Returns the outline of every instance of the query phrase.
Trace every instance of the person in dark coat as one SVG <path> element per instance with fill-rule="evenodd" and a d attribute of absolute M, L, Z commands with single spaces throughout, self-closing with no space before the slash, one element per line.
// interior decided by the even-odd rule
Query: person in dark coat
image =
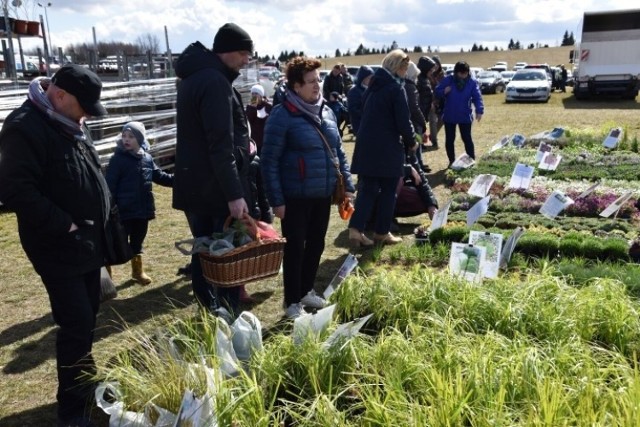
<path fill-rule="evenodd" d="M 214 39 L 213 50 L 209 50 L 199 42 L 194 42 L 183 51 L 176 63 L 176 74 L 180 79 L 177 97 L 177 140 L 174 176 L 173 207 L 185 212 L 194 238 L 210 236 L 215 232 L 221 232 L 227 217 L 243 218 L 252 202 L 248 199 L 251 193 L 250 178 L 250 151 L 247 119 L 240 95 L 231 83 L 240 75 L 240 69 L 248 64 L 253 55 L 253 42 L 247 32 L 234 23 L 227 23 L 219 29 Z M 215 287 L 215 294 L 204 279 L 198 254 L 192 256 L 192 286 L 198 302 L 206 308 L 222 314 L 220 307 L 230 309 L 235 315 L 239 304 L 239 287 Z"/>
<path fill-rule="evenodd" d="M 53 319 L 59 327 L 56 334 L 56 360 L 58 380 L 57 402 L 58 426 L 92 426 L 88 411 L 95 386 L 82 375 L 95 376 L 96 368 L 91 352 L 100 300 L 100 269 L 104 265 L 106 238 L 105 228 L 110 208 L 109 188 L 100 171 L 99 159 L 84 121 L 86 117 L 106 115 L 106 110 L 99 102 L 102 84 L 94 73 L 79 65 L 64 65 L 50 79 L 43 77 L 32 80 L 29 86 L 28 99 L 7 117 L 0 133 L 0 199 L 5 206 L 16 214 L 22 247 L 43 282 L 49 297 Z"/>
<path fill-rule="evenodd" d="M 149 144 L 146 138 L 146 130 L 144 124 L 133 120 L 123 126 L 121 138 L 118 139 L 114 155 L 110 159 L 106 173 L 106 179 L 115 202 L 118 207 L 120 218 L 128 236 L 128 241 L 134 255 L 131 261 L 132 269 L 132 278 L 142 285 L 150 284 L 152 280 L 144 271 L 142 259 L 143 243 L 147 234 L 149 221 L 155 217 L 155 204 L 152 189 L 152 183 L 172 188 L 174 176 L 163 171 L 157 166 L 148 152 Z"/>
<path fill-rule="evenodd" d="M 336 92 L 341 95 L 345 93 L 345 88 L 344 83 L 343 76 L 341 72 L 341 64 L 335 64 L 332 70 L 324 79 L 322 86 L 322 93 L 325 100 L 329 100 L 330 95 L 332 92 Z"/>
<path fill-rule="evenodd" d="M 273 107 L 272 103 L 265 95 L 264 89 L 259 83 L 251 87 L 251 103 L 245 107 L 248 121 L 250 125 L 251 138 L 255 142 L 258 156 L 260 155 L 263 143 L 264 133 L 264 127 Z"/>
<path fill-rule="evenodd" d="M 356 81 L 354 86 L 347 92 L 347 102 L 352 130 L 353 134 L 356 136 L 359 129 L 361 120 L 363 107 L 362 102 L 363 95 L 373 75 L 373 71 L 369 66 L 363 65 L 359 69 L 356 75 Z"/>
<path fill-rule="evenodd" d="M 429 125 L 428 133 L 433 147 L 437 148 L 438 117 L 435 113 L 435 108 L 432 108 L 434 100 L 432 81 L 433 77 L 433 73 L 437 68 L 435 61 L 427 56 L 421 56 L 417 65 L 420 72 L 417 79 L 418 100 L 420 108 Z"/>
<path fill-rule="evenodd" d="M 456 159 L 454 145 L 457 126 L 460 130 L 461 137 L 464 143 L 466 154 L 475 160 L 475 151 L 471 133 L 472 123 L 474 119 L 471 106 L 473 103 L 475 110 L 475 118 L 479 123 L 484 113 L 484 105 L 478 83 L 470 75 L 470 67 L 466 62 L 460 61 L 455 65 L 453 74 L 444 78 L 442 82 L 435 88 L 435 93 L 438 98 L 445 99 L 443 117 L 446 138 L 445 147 L 450 166 Z"/>
<path fill-rule="evenodd" d="M 352 246 L 369 246 L 374 243 L 363 234 L 368 219 L 371 215 L 377 198 L 376 220 L 374 240 L 384 244 L 393 244 L 401 242 L 401 238 L 393 236 L 389 231 L 391 226 L 396 198 L 397 185 L 404 172 L 403 168 L 406 150 L 415 150 L 417 146 L 410 117 L 410 113 L 403 85 L 410 58 L 401 50 L 397 49 L 390 52 L 383 60 L 382 67 L 376 71 L 369 87 L 365 93 L 362 121 L 357 135 L 352 164 L 352 173 L 358 173 L 358 191 L 354 213 L 349 224 L 349 238 Z"/>
<path fill-rule="evenodd" d="M 328 227 L 332 196 L 336 188 L 338 167 L 344 179 L 348 198 L 352 197 L 355 190 L 333 112 L 325 104 L 320 92 L 319 75 L 320 61 L 312 58 L 297 57 L 290 61 L 287 68 L 287 88 L 285 101 L 273 109 L 272 114 L 266 125 L 262 159 L 262 170 L 266 192 L 275 215 L 281 219 L 282 231 L 286 239 L 283 264 L 284 296 L 285 315 L 293 320 L 304 313 L 304 307 L 321 308 L 327 303 L 314 289 L 314 284 L 325 243 L 325 238 Z"/>
<path fill-rule="evenodd" d="M 419 104 L 419 96 L 416 84 L 419 71 L 416 65 L 410 61 L 405 78 L 405 83 L 404 87 L 410 112 L 411 121 L 414 128 L 414 132 L 419 135 L 424 142 L 427 138 L 427 130 L 426 132 L 427 123 Z M 417 149 L 414 156 L 420 169 L 425 172 L 430 172 L 430 168 L 424 163 L 422 156 L 422 144 L 418 144 Z"/>

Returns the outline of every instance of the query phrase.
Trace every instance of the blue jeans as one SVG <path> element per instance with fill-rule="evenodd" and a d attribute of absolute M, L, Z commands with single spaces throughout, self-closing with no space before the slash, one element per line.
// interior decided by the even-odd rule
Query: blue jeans
<path fill-rule="evenodd" d="M 456 126 L 459 127 L 462 140 L 463 140 L 466 154 L 475 160 L 475 154 L 474 145 L 471 134 L 471 123 L 448 123 L 444 122 L 445 132 L 445 146 L 448 159 L 450 164 L 456 160 L 454 143 L 456 135 Z"/>
<path fill-rule="evenodd" d="M 198 254 L 193 254 L 191 263 L 192 269 L 191 273 L 192 283 L 192 288 L 197 301 L 204 307 L 212 311 L 222 306 L 228 310 L 233 316 L 238 315 L 240 287 L 215 287 L 207 283 L 204 277 Z M 216 232 L 222 232 L 226 218 L 207 215 L 202 215 L 188 212 L 186 213 L 191 232 L 194 238 L 209 236 Z"/>
<path fill-rule="evenodd" d="M 396 203 L 396 191 L 400 177 L 375 177 L 358 175 L 358 190 L 354 212 L 349 223 L 349 228 L 354 228 L 360 231 L 364 231 L 366 224 L 370 217 L 377 200 L 375 229 L 375 233 L 382 235 L 387 234 L 390 230 Z"/>

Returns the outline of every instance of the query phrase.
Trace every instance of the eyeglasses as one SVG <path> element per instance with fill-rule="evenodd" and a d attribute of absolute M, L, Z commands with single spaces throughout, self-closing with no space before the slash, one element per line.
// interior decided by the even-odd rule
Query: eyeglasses
<path fill-rule="evenodd" d="M 308 80 L 310 81 L 304 80 L 305 85 L 306 84 L 312 85 L 316 84 L 319 84 L 323 81 L 319 78 L 311 80 Z"/>

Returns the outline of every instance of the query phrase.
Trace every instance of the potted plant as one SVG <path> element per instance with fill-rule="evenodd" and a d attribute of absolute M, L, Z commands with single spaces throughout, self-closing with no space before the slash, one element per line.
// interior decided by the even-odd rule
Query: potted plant
<path fill-rule="evenodd" d="M 39 21 L 35 20 L 37 3 L 37 0 L 11 0 L 12 9 L 16 17 L 13 29 L 16 34 L 22 35 L 39 36 L 40 30 L 40 25 Z"/>

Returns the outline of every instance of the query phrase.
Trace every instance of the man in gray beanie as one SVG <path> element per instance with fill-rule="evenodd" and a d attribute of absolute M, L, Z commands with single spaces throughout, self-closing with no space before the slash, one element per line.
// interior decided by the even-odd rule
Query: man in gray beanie
<path fill-rule="evenodd" d="M 252 206 L 250 186 L 249 130 L 240 95 L 232 85 L 242 67 L 248 64 L 253 54 L 253 41 L 246 31 L 234 23 L 227 23 L 218 29 L 211 51 L 199 42 L 194 42 L 183 51 L 176 63 L 176 74 L 179 78 L 177 101 L 177 138 L 173 195 L 173 208 L 185 211 L 193 238 L 210 236 L 215 232 L 221 232 L 227 216 L 240 218 L 249 213 L 248 206 Z M 192 256 L 192 286 L 197 302 L 214 313 L 224 314 L 221 308 L 229 310 L 233 316 L 238 315 L 239 287 L 212 287 L 204 280 L 198 254 Z"/>

